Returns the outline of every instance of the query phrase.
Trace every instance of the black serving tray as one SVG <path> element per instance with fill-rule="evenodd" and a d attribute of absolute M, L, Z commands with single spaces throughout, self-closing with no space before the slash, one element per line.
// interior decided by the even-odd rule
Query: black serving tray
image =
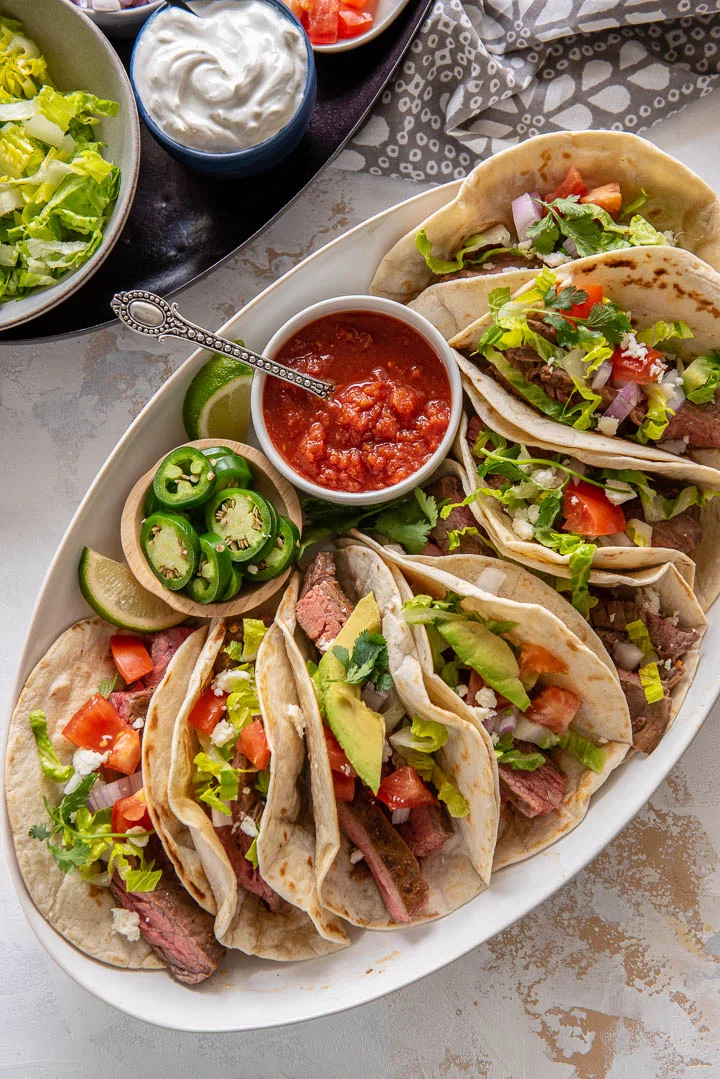
<path fill-rule="evenodd" d="M 62 304 L 30 322 L 0 334 L 0 341 L 46 339 L 85 332 L 113 321 L 109 302 L 116 291 L 143 287 L 167 296 L 196 279 L 251 239 L 301 193 L 308 183 L 330 162 L 362 123 L 400 62 L 432 0 L 411 0 L 384 33 L 365 45 L 341 53 L 316 55 L 318 89 L 316 106 L 307 133 L 293 154 L 268 174 L 244 180 L 216 180 L 192 172 L 167 154 L 143 126 L 139 183 L 129 220 L 115 248 L 89 281 Z M 116 47 L 126 67 L 129 61 L 131 44 L 117 42 Z"/>

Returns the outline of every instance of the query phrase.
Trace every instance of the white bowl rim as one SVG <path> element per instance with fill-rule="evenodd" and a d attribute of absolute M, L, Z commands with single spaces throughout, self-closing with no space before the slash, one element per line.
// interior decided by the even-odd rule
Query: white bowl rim
<path fill-rule="evenodd" d="M 165 0 L 147 0 L 147 2 L 139 6 L 122 9 L 119 11 L 96 11 L 93 9 L 78 8 L 93 21 L 95 21 L 94 16 L 100 16 L 104 19 L 113 20 L 120 22 L 124 19 L 129 22 L 128 16 L 138 16 L 156 8 L 167 1 Z"/>
<path fill-rule="evenodd" d="M 452 350 L 440 332 L 420 313 L 393 300 L 380 297 L 357 294 L 340 296 L 318 302 L 304 309 L 282 325 L 265 345 L 263 355 L 271 360 L 291 336 L 310 323 L 326 315 L 342 312 L 352 313 L 362 311 L 384 314 L 403 322 L 418 332 L 433 349 L 445 368 L 449 379 L 451 394 L 451 412 L 447 430 L 437 449 L 424 465 L 407 478 L 389 487 L 377 491 L 345 492 L 323 487 L 308 480 L 293 469 L 277 450 L 269 436 L 264 419 L 262 402 L 266 373 L 256 372 L 253 378 L 251 393 L 251 413 L 254 430 L 263 451 L 277 469 L 294 485 L 310 496 L 329 502 L 345 505 L 375 505 L 407 495 L 426 480 L 449 454 L 459 426 L 463 401 L 463 392 L 461 376 Z"/>

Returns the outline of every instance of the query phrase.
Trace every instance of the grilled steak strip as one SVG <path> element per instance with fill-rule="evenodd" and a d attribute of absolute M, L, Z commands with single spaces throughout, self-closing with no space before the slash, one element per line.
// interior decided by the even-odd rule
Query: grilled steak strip
<path fill-rule="evenodd" d="M 666 521 L 652 523 L 652 546 L 674 549 L 690 555 L 702 538 L 702 527 L 699 520 L 699 507 L 692 507 L 692 509 L 685 511 Z"/>
<path fill-rule="evenodd" d="M 531 819 L 537 816 L 550 814 L 558 808 L 562 801 L 566 779 L 565 774 L 547 757 L 545 764 L 534 771 L 517 770 L 508 765 L 499 764 L 500 785 L 503 801 L 510 804 L 524 816 Z M 516 739 L 512 746 L 524 753 L 538 752 L 538 746 Z"/>
<path fill-rule="evenodd" d="M 443 283 L 449 281 L 493 274 L 503 272 L 510 269 L 518 269 L 535 268 L 542 265 L 540 261 L 534 258 L 530 259 L 510 253 L 494 255 L 485 263 L 476 267 L 472 265 L 465 266 L 461 270 L 435 276 L 432 283 Z M 482 251 L 478 250 L 475 254 L 479 255 Z"/>
<path fill-rule="evenodd" d="M 449 532 L 473 526 L 484 536 L 484 532 L 467 506 L 457 506 L 445 520 L 440 517 L 430 533 L 430 537 L 444 555 L 450 553 Z M 445 476 L 426 487 L 426 493 L 434 498 L 439 506 L 441 502 L 459 503 L 464 499 L 465 493 L 459 478 L 452 476 Z M 460 537 L 460 546 L 452 553 L 469 553 L 495 556 L 491 546 L 483 541 L 481 536 L 467 535 Z"/>
<path fill-rule="evenodd" d="M 686 400 L 670 420 L 663 434 L 663 440 L 674 440 L 688 437 L 690 446 L 698 448 L 720 448 L 720 399 L 716 398 L 700 407 Z"/>
<path fill-rule="evenodd" d="M 355 607 L 346 595 L 337 579 L 337 573 L 333 553 L 320 551 L 306 571 L 302 590 L 296 609 L 297 621 L 309 638 L 313 641 L 320 652 L 325 652 L 337 636 Z"/>
<path fill-rule="evenodd" d="M 591 612 L 591 620 L 594 628 L 621 632 L 628 639 L 625 633 L 625 628 L 629 623 L 639 620 L 646 625 L 654 649 L 662 660 L 670 659 L 674 662 L 682 658 L 699 639 L 696 630 L 684 630 L 674 625 L 669 619 L 644 609 L 638 604 L 631 600 L 601 598 Z"/>
<path fill-rule="evenodd" d="M 340 828 L 353 845 L 361 851 L 377 885 L 387 910 L 391 917 L 400 922 L 410 922 L 427 901 L 429 889 L 415 856 L 378 804 L 369 802 L 363 794 L 358 793 L 352 803 L 337 801 L 337 809 Z"/>
<path fill-rule="evenodd" d="M 442 806 L 426 805 L 411 809 L 409 818 L 405 823 L 394 826 L 408 846 L 415 857 L 419 859 L 441 850 L 447 841 L 453 834 L 453 828 L 446 810 Z"/>
<path fill-rule="evenodd" d="M 671 701 L 666 688 L 666 694 L 662 700 L 650 704 L 647 700 L 638 674 L 617 667 L 620 682 L 626 697 L 631 718 L 633 737 L 633 748 L 647 754 L 656 748 L 667 728 L 670 719 Z"/>
<path fill-rule="evenodd" d="M 259 871 L 245 856 L 253 841 L 252 837 L 241 831 L 238 824 L 216 827 L 216 832 L 227 854 L 239 885 L 249 892 L 256 895 L 265 902 L 271 912 L 278 913 L 287 908 L 287 904 L 262 877 Z"/>
<path fill-rule="evenodd" d="M 162 877 L 155 891 L 143 893 L 129 893 L 117 872 L 113 876 L 110 887 L 114 897 L 123 908 L 138 912 L 140 933 L 167 965 L 172 978 L 186 985 L 197 985 L 209 978 L 217 969 L 225 953 L 225 949 L 214 936 L 212 916 L 198 906 L 179 881 L 157 838 L 153 837 L 149 844 L 151 857 L 155 859 L 156 868 L 162 868 Z"/>

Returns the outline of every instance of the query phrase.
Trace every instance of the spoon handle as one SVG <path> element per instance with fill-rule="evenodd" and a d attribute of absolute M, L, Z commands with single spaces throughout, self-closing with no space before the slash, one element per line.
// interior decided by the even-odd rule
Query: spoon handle
<path fill-rule="evenodd" d="M 176 302 L 171 304 L 162 297 L 144 290 L 133 290 L 117 293 L 111 301 L 111 307 L 120 320 L 135 332 L 159 339 L 174 338 L 230 356 L 262 372 L 302 388 L 324 400 L 329 400 L 334 390 L 334 385 L 307 375 L 278 363 L 192 323 L 179 313 Z"/>

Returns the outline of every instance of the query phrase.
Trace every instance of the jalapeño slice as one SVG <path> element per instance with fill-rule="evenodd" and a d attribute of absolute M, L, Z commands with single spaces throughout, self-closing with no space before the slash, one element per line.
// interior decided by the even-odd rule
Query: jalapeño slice
<path fill-rule="evenodd" d="M 189 582 L 185 590 L 194 601 L 202 604 L 209 603 L 222 598 L 230 580 L 232 564 L 227 546 L 216 534 L 208 533 L 199 537 L 200 554 L 196 573 Z"/>
<path fill-rule="evenodd" d="M 243 582 L 243 576 L 239 565 L 231 562 L 231 570 L 229 582 L 225 591 L 218 599 L 222 601 L 226 601 L 235 597 L 241 590 Z"/>
<path fill-rule="evenodd" d="M 261 495 L 256 492 L 240 488 L 228 488 L 213 495 L 204 510 L 207 530 L 216 534 L 226 543 L 232 561 L 242 563 L 256 559 L 277 533 L 277 516 L 273 506 Z"/>
<path fill-rule="evenodd" d="M 235 488 L 248 489 L 252 487 L 253 479 L 251 470 L 246 460 L 238 455 L 228 453 L 224 456 L 217 458 L 214 462 L 214 467 L 216 474 L 216 481 L 215 492 L 229 488 Z"/>
<path fill-rule="evenodd" d="M 257 560 L 246 567 L 249 583 L 266 581 L 281 574 L 298 557 L 300 534 L 294 522 L 283 516 L 278 516 L 278 532 L 272 544 L 267 551 L 261 551 Z"/>
<path fill-rule="evenodd" d="M 165 588 L 175 591 L 184 588 L 195 572 L 198 561 L 200 548 L 198 535 L 188 521 L 182 516 L 165 511 L 160 511 L 152 514 L 143 521 L 140 533 L 140 546 L 152 571 Z"/>
<path fill-rule="evenodd" d="M 171 452 L 163 461 L 158 468 L 153 481 L 153 492 L 164 508 L 183 510 L 197 506 L 205 502 L 213 494 L 215 487 L 215 473 L 210 460 L 194 447 L 182 446 Z"/>

